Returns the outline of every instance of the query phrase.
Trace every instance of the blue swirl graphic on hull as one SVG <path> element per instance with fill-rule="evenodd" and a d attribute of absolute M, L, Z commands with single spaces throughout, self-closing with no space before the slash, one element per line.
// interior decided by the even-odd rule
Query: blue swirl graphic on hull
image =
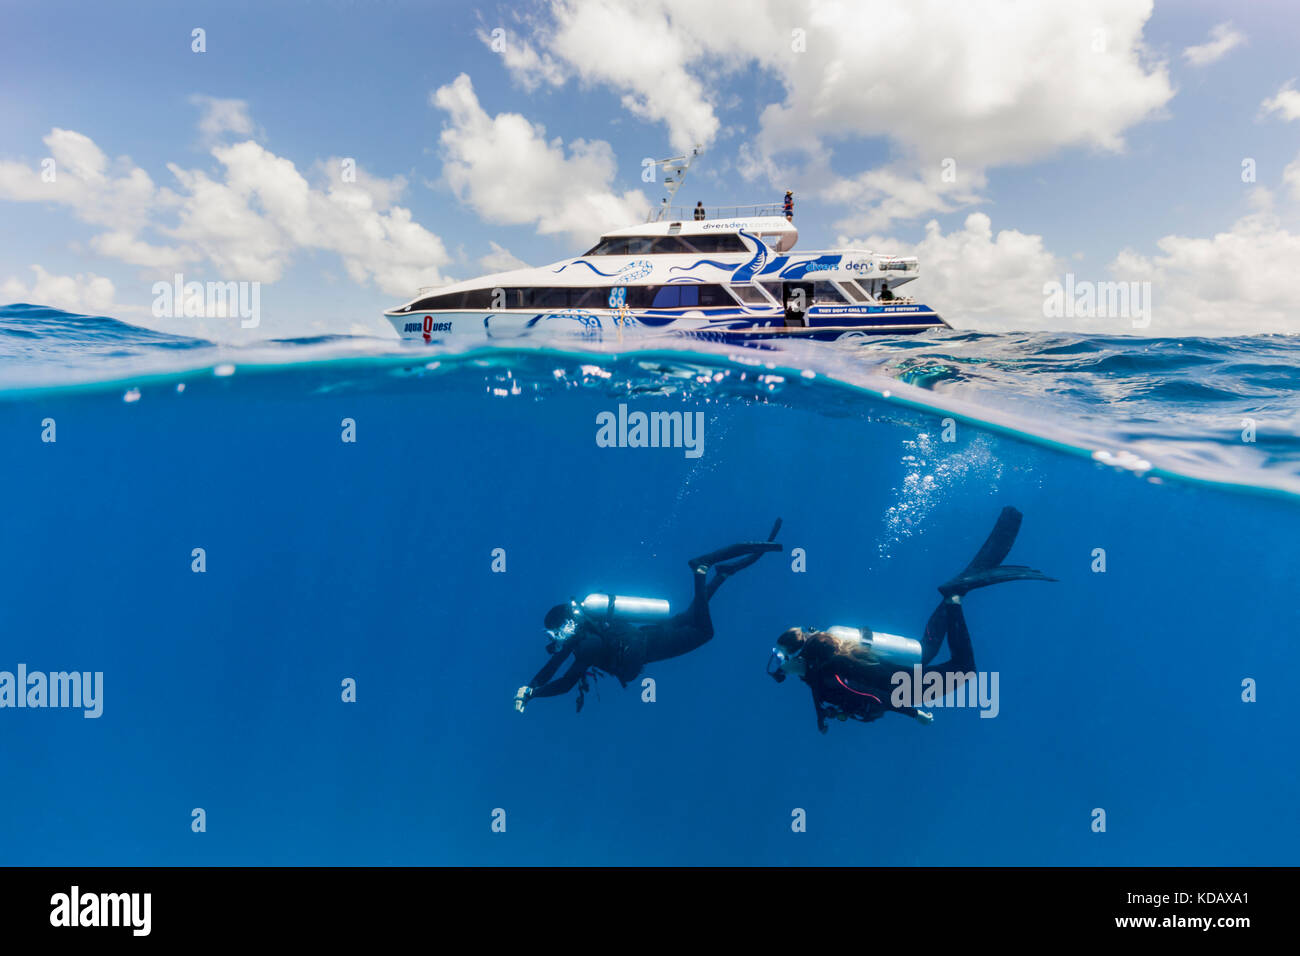
<path fill-rule="evenodd" d="M 654 269 L 653 263 L 648 260 L 637 260 L 624 265 L 617 274 L 621 281 L 627 282 L 642 278 L 651 274 Z"/>
<path fill-rule="evenodd" d="M 603 272 L 585 260 L 579 259 L 551 271 L 555 274 L 562 272 L 570 266 L 583 265 L 596 274 L 605 277 L 620 277 L 627 281 L 638 279 L 650 274 L 653 270 L 653 264 L 648 260 L 636 260 L 625 264 L 617 272 Z"/>
<path fill-rule="evenodd" d="M 558 320 L 562 321 L 567 320 L 577 322 L 589 329 L 598 329 L 602 327 L 600 317 L 593 313 L 585 310 L 559 310 L 553 312 L 549 312 L 536 315 L 526 323 L 526 328 L 532 328 L 542 321 Z"/>
<path fill-rule="evenodd" d="M 730 270 L 734 264 L 721 262 L 713 260 L 702 259 L 689 266 L 674 266 L 669 269 L 670 272 L 681 271 L 690 271 L 695 269 L 702 265 L 709 265 L 719 269 Z"/>
<path fill-rule="evenodd" d="M 739 235 L 756 243 L 758 249 L 751 260 L 738 268 L 733 274 L 731 278 L 732 283 L 750 282 L 761 268 L 768 258 L 768 248 L 758 237 L 739 229 Z"/>
<path fill-rule="evenodd" d="M 593 272 L 604 277 L 612 277 L 618 274 L 613 272 L 608 273 L 600 270 L 585 260 L 580 259 L 570 263 L 568 263 L 552 272 L 556 274 L 562 272 L 570 266 L 582 265 L 587 267 Z"/>

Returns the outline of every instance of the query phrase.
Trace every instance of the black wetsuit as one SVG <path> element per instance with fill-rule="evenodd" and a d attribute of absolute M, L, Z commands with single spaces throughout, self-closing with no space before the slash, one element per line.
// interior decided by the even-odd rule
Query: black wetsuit
<path fill-rule="evenodd" d="M 559 646 L 551 645 L 552 657 L 529 683 L 534 698 L 564 695 L 576 685 L 580 688 L 576 707 L 581 711 L 589 678 L 599 671 L 614 675 L 624 687 L 639 675 L 646 664 L 683 655 L 700 647 L 715 635 L 708 602 L 727 578 L 758 560 L 764 553 L 781 550 L 781 545 L 772 543 L 782 524 L 778 518 L 768 542 L 737 544 L 691 560 L 694 590 L 692 603 L 687 610 L 661 622 L 635 624 L 583 613 L 574 635 Z M 570 657 L 572 661 L 563 676 L 555 678 L 557 671 Z M 710 567 L 714 570 L 713 580 L 707 580 Z M 721 563 L 740 556 L 739 560 Z"/>
<path fill-rule="evenodd" d="M 922 685 L 906 696 L 909 701 L 921 698 L 927 675 L 938 674 L 946 691 L 960 687 L 975 671 L 973 648 L 960 601 L 970 590 L 1015 580 L 1055 581 L 1038 570 L 1023 566 L 1002 564 L 1014 544 L 1024 516 L 1015 508 L 1007 507 L 1002 510 L 990 534 L 974 558 L 960 574 L 938 588 L 945 599 L 930 616 L 922 640 Z M 812 690 L 819 728 L 825 731 L 827 717 L 843 716 L 866 721 L 874 720 L 890 711 L 917 718 L 919 708 L 893 705 L 891 698 L 897 686 L 891 682 L 894 674 L 904 669 L 910 684 L 916 673 L 893 664 L 870 664 L 857 659 L 847 660 L 834 654 L 834 641 L 829 635 L 815 634 L 809 637 L 802 653 L 805 663 L 804 679 Z M 946 637 L 951 657 L 941 664 L 931 665 Z"/>
<path fill-rule="evenodd" d="M 832 657 L 832 640 L 814 633 L 802 654 L 806 665 L 804 679 L 811 689 L 820 729 L 824 729 L 827 717 L 840 715 L 870 722 L 890 711 L 914 717 L 918 709 L 909 705 L 894 706 L 891 699 L 896 689 L 892 676 L 903 669 L 910 683 L 915 677 L 914 671 L 894 664 L 867 664 L 856 661 L 849 665 Z M 922 641 L 922 679 L 937 673 L 947 689 L 949 674 L 953 680 L 952 687 L 960 686 L 974 670 L 975 664 L 970 634 L 960 604 L 943 601 L 929 618 Z M 951 657 L 940 664 L 930 665 L 947 638 Z"/>
<path fill-rule="evenodd" d="M 695 573 L 695 597 L 689 609 L 662 622 L 634 624 L 584 615 L 575 634 L 558 648 L 529 684 L 535 688 L 532 697 L 548 697 L 566 694 L 594 669 L 613 675 L 625 686 L 639 675 L 645 664 L 682 655 L 700 647 L 714 636 L 714 627 L 709 612 L 705 573 Z M 572 662 L 561 678 L 552 679 L 561 666 L 572 657 Z"/>

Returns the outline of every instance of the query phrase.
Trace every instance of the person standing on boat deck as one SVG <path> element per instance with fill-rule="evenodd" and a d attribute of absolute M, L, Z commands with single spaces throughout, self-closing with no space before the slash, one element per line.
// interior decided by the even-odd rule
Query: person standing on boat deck
<path fill-rule="evenodd" d="M 706 213 L 701 201 L 696 203 L 697 205 L 694 210 L 694 221 L 701 221 L 706 219 Z"/>
<path fill-rule="evenodd" d="M 793 196 L 792 191 L 787 190 L 784 199 L 784 215 L 788 222 L 792 222 L 793 216 Z"/>
<path fill-rule="evenodd" d="M 887 280 L 882 282 L 879 298 L 882 301 L 889 301 L 895 298 L 894 294 L 890 291 Z"/>
<path fill-rule="evenodd" d="M 620 614 L 620 601 L 635 605 L 638 600 L 606 596 L 603 609 L 593 611 L 575 601 L 550 608 L 543 621 L 551 639 L 547 650 L 552 656 L 528 684 L 519 688 L 514 699 L 514 709 L 522 714 L 530 698 L 560 696 L 578 685 L 577 710 L 581 712 L 590 680 L 602 671 L 616 677 L 624 687 L 637 677 L 645 664 L 680 656 L 698 648 L 715 636 L 708 605 L 715 592 L 728 577 L 756 562 L 765 553 L 782 550 L 782 545 L 774 542 L 782 523 L 778 517 L 766 542 L 739 543 L 690 560 L 694 586 L 693 601 L 687 610 L 665 620 L 637 623 L 632 615 Z M 553 678 L 562 664 L 572 656 L 572 662 L 563 677 Z M 712 581 L 706 581 L 710 567 L 715 571 Z M 652 602 L 661 604 L 666 614 L 668 602 Z"/>

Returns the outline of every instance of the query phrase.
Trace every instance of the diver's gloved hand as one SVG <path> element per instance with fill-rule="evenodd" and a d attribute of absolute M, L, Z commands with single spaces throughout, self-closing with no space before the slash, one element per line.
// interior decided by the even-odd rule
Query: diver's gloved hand
<path fill-rule="evenodd" d="M 516 711 L 520 713 L 524 712 L 526 704 L 533 694 L 532 688 L 526 685 L 519 688 L 514 699 L 514 706 Z"/>

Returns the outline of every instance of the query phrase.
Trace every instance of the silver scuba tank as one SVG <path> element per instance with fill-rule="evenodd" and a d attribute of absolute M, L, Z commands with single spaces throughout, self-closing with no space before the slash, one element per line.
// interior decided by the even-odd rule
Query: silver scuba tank
<path fill-rule="evenodd" d="M 908 667 L 921 663 L 923 654 L 922 647 L 919 641 L 909 638 L 877 631 L 872 631 L 866 636 L 860 628 L 833 626 L 825 629 L 828 634 L 864 645 L 872 657 L 878 662 Z"/>
<path fill-rule="evenodd" d="M 616 620 L 642 622 L 660 620 L 670 617 L 670 605 L 667 600 L 659 599 L 594 593 L 586 596 L 580 604 L 582 611 L 595 619 L 605 619 L 612 618 Z M 609 607 L 612 600 L 612 614 Z"/>

